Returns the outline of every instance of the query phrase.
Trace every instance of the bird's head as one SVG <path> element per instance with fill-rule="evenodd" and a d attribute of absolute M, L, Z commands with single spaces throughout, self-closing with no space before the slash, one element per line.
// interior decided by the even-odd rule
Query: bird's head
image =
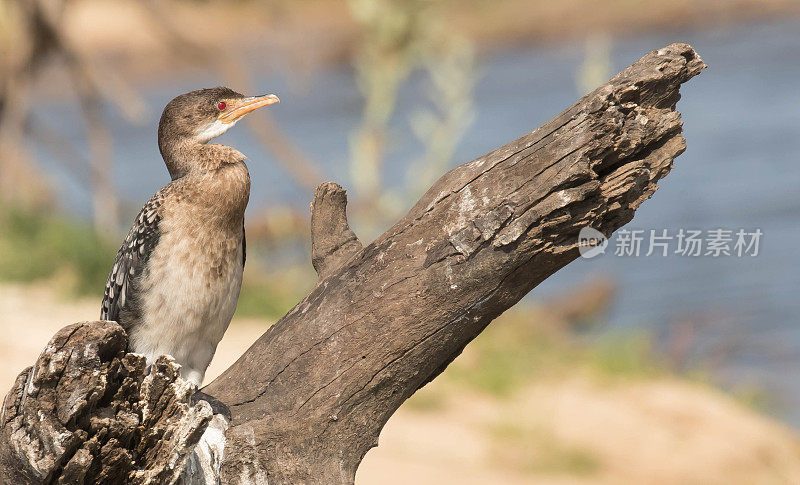
<path fill-rule="evenodd" d="M 261 107 L 280 102 L 279 98 L 273 94 L 247 97 L 226 87 L 216 87 L 197 90 L 177 96 L 166 105 L 159 123 L 158 134 L 159 148 L 169 167 L 171 158 L 175 156 L 175 151 L 196 145 L 201 145 L 226 132 L 247 114 Z"/>

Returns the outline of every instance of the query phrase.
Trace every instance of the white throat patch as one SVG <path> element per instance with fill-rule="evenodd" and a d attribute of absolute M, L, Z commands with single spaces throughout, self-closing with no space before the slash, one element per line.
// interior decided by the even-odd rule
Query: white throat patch
<path fill-rule="evenodd" d="M 208 125 L 197 134 L 198 140 L 201 143 L 206 143 L 212 139 L 221 135 L 234 126 L 239 120 L 229 123 L 225 123 L 219 120 L 215 120 L 214 122 Z"/>

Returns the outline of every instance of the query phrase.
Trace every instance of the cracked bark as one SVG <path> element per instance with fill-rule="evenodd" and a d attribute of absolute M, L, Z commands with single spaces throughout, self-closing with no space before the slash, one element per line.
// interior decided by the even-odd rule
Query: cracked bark
<path fill-rule="evenodd" d="M 186 461 L 213 417 L 209 403 L 189 404 L 194 386 L 179 378 L 177 364 L 166 356 L 160 357 L 146 374 L 144 356 L 125 353 L 127 337 L 121 327 L 113 322 L 84 322 L 65 327 L 54 336 L 33 367 L 24 370 L 4 400 L 0 422 L 0 483 L 123 483 L 138 484 L 175 482 L 182 473 Z"/>
<path fill-rule="evenodd" d="M 219 479 L 224 483 L 352 483 L 363 455 L 374 445 L 385 422 L 410 395 L 439 374 L 487 324 L 557 270 L 578 257 L 577 238 L 580 229 L 590 225 L 607 236 L 630 220 L 641 203 L 651 196 L 685 146 L 677 104 L 680 86 L 706 66 L 688 44 L 674 44 L 650 53 L 538 129 L 444 175 L 400 221 L 365 248 L 347 226 L 345 192 L 334 183 L 319 186 L 312 207 L 312 259 L 320 279 L 313 291 L 272 327 L 227 371 L 202 390 L 229 406 L 232 420 L 210 414 L 204 402 L 192 407 L 181 393 L 174 393 L 171 424 L 181 432 L 156 430 L 130 444 L 113 445 L 131 454 L 130 469 L 108 461 L 86 444 L 98 434 L 70 420 L 71 414 L 55 414 L 57 422 L 68 430 L 89 430 L 74 441 L 56 446 L 51 430 L 26 419 L 35 408 L 26 394 L 26 370 L 6 400 L 0 444 L 0 478 L 24 476 L 33 467 L 52 481 L 65 473 L 73 461 L 77 470 L 126 473 L 130 480 L 149 474 L 182 469 L 185 484 Z M 104 400 L 88 401 L 77 413 L 82 416 L 108 416 Z M 102 359 L 76 363 L 87 383 L 93 369 L 116 368 Z M 158 437 L 178 443 L 176 456 L 162 457 L 168 448 Z M 144 383 L 143 370 L 135 366 L 129 380 Z M 137 392 L 164 392 L 139 383 Z M 10 435 L 23 433 L 22 451 Z M 113 348 L 119 362 L 132 358 Z M 115 383 L 121 370 L 108 371 Z M 166 373 L 174 388 L 181 384 Z M 112 324 L 88 323 L 85 328 Z"/>

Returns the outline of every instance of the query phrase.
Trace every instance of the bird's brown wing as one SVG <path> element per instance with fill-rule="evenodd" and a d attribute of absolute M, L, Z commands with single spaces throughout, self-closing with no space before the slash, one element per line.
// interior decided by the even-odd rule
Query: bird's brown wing
<path fill-rule="evenodd" d="M 104 297 L 101 312 L 101 320 L 111 320 L 116 321 L 126 329 L 128 322 L 120 322 L 120 315 L 124 309 L 126 314 L 138 314 L 135 286 L 136 281 L 143 273 L 148 260 L 159 239 L 160 232 L 158 227 L 161 217 L 161 208 L 168 185 L 151 198 L 141 210 L 117 254 L 105 287 Z"/>

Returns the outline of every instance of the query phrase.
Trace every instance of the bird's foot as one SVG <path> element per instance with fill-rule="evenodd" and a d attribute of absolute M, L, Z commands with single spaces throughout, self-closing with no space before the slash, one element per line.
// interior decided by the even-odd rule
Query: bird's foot
<path fill-rule="evenodd" d="M 191 397 L 191 401 L 193 405 L 202 400 L 207 402 L 211 406 L 212 410 L 215 415 L 219 414 L 225 417 L 229 421 L 231 421 L 231 411 L 223 402 L 197 389 Z"/>

